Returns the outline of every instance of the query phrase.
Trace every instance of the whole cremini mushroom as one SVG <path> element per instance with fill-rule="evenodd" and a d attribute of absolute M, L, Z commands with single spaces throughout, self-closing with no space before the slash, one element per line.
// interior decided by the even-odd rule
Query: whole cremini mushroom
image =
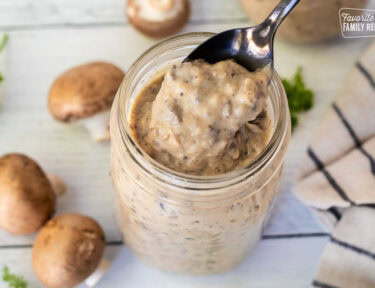
<path fill-rule="evenodd" d="M 72 213 L 58 216 L 48 222 L 40 231 L 34 243 L 32 254 L 32 263 L 35 274 L 44 285 L 50 288 L 69 288 L 77 285 L 85 280 L 94 273 L 93 278 L 98 279 L 97 274 L 93 272 L 98 268 L 102 258 L 105 246 L 105 239 L 104 232 L 96 221 L 89 217 Z"/>
<path fill-rule="evenodd" d="M 77 66 L 63 73 L 55 80 L 50 89 L 49 96 L 49 109 L 54 118 L 65 123 L 77 122 L 83 125 L 90 133 L 95 141 L 109 140 L 109 133 L 108 129 L 110 109 L 114 98 L 124 76 L 124 72 L 119 68 L 112 64 L 104 62 L 94 62 L 88 64 Z"/>
<path fill-rule="evenodd" d="M 51 178 L 55 183 L 51 182 L 48 177 L 34 160 L 22 154 L 8 154 L 0 157 L 0 228 L 5 230 L 12 234 L 21 235 L 31 234 L 39 229 L 51 216 L 55 209 L 56 195 L 64 191 L 65 187 L 62 181 L 56 175 Z M 55 186 L 58 191 L 54 192 Z"/>
<path fill-rule="evenodd" d="M 128 0 L 126 9 L 126 13 L 131 24 L 139 31 L 148 36 L 155 38 L 160 38 L 169 36 L 174 34 L 183 28 L 189 19 L 190 13 L 190 4 L 189 0 Z"/>

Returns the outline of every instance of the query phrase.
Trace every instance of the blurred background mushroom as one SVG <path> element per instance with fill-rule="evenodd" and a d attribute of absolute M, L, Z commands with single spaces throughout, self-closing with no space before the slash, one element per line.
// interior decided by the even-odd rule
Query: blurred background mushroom
<path fill-rule="evenodd" d="M 183 28 L 188 21 L 190 16 L 190 4 L 189 0 L 130 0 L 127 2 L 126 13 L 131 24 L 140 32 L 150 37 L 157 38 L 161 38 L 171 36 Z"/>
<path fill-rule="evenodd" d="M 368 5 L 368 0 L 315 0 L 311 1 L 307 0 L 302 0 L 290 14 L 281 25 L 278 31 L 278 36 L 289 41 L 303 44 L 314 43 L 336 37 L 341 33 L 340 21 L 338 12 L 340 8 L 344 7 L 359 8 L 364 8 Z M 279 0 L 239 0 L 239 1 L 245 12 L 254 23 L 259 23 L 265 19 L 276 5 L 281 1 Z"/>
<path fill-rule="evenodd" d="M 34 243 L 32 254 L 32 263 L 35 274 L 42 283 L 49 288 L 68 288 L 73 287 L 86 280 L 86 284 L 91 287 L 96 284 L 109 266 L 107 262 L 102 260 L 103 253 L 105 248 L 105 236 L 103 231 L 99 224 L 91 218 L 80 214 L 71 213 L 73 214 L 62 214 L 49 221 L 40 231 Z"/>
<path fill-rule="evenodd" d="M 33 159 L 21 154 L 8 154 L 0 157 L 0 228 L 12 234 L 19 235 L 27 235 L 35 232 L 51 217 L 55 210 L 56 194 L 62 194 L 66 189 L 65 185 L 59 177 L 53 176 L 49 179 L 42 169 Z"/>
<path fill-rule="evenodd" d="M 119 68 L 112 64 L 104 62 L 93 62 L 88 64 L 78 66 L 70 69 L 63 73 L 55 80 L 50 89 L 48 103 L 49 101 L 49 109 L 54 118 L 59 121 L 66 123 L 76 122 L 82 125 L 88 130 L 95 141 L 102 141 L 109 140 L 109 115 L 112 102 L 124 76 L 124 72 Z"/>

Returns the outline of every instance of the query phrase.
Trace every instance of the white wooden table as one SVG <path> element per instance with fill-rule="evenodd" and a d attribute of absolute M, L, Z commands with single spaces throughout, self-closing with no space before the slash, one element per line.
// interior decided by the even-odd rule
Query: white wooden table
<path fill-rule="evenodd" d="M 85 131 L 75 126 L 65 126 L 54 121 L 48 113 L 46 102 L 49 86 L 57 75 L 71 66 L 93 60 L 105 60 L 113 62 L 126 70 L 141 53 L 156 42 L 137 33 L 128 23 L 124 16 L 125 0 L 0 0 L 0 32 L 9 32 L 9 43 L 4 53 L 0 57 L 0 70 L 6 78 L 0 90 L 0 155 L 10 152 L 20 152 L 28 154 L 38 161 L 46 171 L 60 175 L 68 185 L 68 193 L 59 199 L 57 212 L 80 212 L 94 217 L 104 228 L 109 243 L 104 256 L 113 261 L 112 267 L 97 287 L 164 287 L 274 287 L 301 288 L 308 287 L 314 275 L 318 261 L 328 237 L 308 210 L 292 194 L 294 176 L 313 130 L 362 50 L 368 44 L 368 39 L 356 40 L 345 40 L 307 47 L 276 42 L 276 68 L 282 76 L 291 76 L 298 65 L 303 65 L 307 83 L 316 93 L 316 103 L 312 111 L 304 115 L 299 126 L 295 131 L 286 161 L 280 194 L 270 223 L 255 252 L 239 267 L 225 274 L 203 277 L 193 277 L 169 274 L 147 267 L 135 258 L 120 242 L 120 235 L 116 226 L 113 207 L 112 188 L 109 176 L 109 144 L 94 144 Z M 217 32 L 234 27 L 244 26 L 249 23 L 235 0 L 192 0 L 192 19 L 183 32 L 198 31 L 210 31 Z M 34 237 L 13 237 L 0 230 L 0 269 L 6 264 L 11 270 L 24 276 L 30 287 L 42 287 L 33 274 L 31 264 L 31 247 Z"/>

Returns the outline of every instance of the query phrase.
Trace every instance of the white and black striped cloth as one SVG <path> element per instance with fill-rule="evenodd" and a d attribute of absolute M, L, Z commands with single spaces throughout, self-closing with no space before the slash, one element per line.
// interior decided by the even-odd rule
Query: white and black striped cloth
<path fill-rule="evenodd" d="M 316 277 L 312 284 L 313 287 L 332 288 L 375 288 L 375 41 L 357 62 L 355 67 L 344 84 L 338 96 L 330 108 L 318 129 L 303 161 L 301 176 L 296 187 L 296 196 L 306 204 L 311 207 L 330 233 L 330 240 L 322 255 Z"/>

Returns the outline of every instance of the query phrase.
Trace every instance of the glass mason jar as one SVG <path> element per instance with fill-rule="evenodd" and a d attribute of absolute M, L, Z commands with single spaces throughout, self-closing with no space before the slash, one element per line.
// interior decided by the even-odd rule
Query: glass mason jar
<path fill-rule="evenodd" d="M 182 174 L 171 170 L 156 162 L 139 147 L 130 130 L 129 123 L 129 116 L 134 98 L 139 90 L 156 71 L 160 71 L 168 63 L 180 61 L 198 45 L 214 34 L 208 33 L 192 33 L 170 38 L 153 47 L 142 55 L 129 69 L 116 97 L 112 108 L 110 125 L 111 137 L 111 174 L 116 193 L 117 217 L 126 245 L 143 261 L 161 269 L 174 272 L 194 274 L 205 274 L 221 272 L 230 269 L 240 262 L 254 247 L 261 234 L 265 219 L 278 188 L 284 158 L 290 138 L 290 117 L 285 92 L 276 72 L 269 89 L 269 110 L 273 120 L 272 135 L 269 143 L 263 152 L 249 165 L 222 175 L 210 176 L 198 176 Z"/>
<path fill-rule="evenodd" d="M 281 25 L 277 33 L 277 35 L 284 39 L 292 42 L 306 44 L 319 42 L 337 36 L 341 33 L 339 14 L 339 9 L 344 8 L 365 8 L 369 0 L 302 0 L 294 9 Z M 239 0 L 239 1 L 245 12 L 254 23 L 260 23 L 269 15 L 272 10 L 281 0 Z"/>

